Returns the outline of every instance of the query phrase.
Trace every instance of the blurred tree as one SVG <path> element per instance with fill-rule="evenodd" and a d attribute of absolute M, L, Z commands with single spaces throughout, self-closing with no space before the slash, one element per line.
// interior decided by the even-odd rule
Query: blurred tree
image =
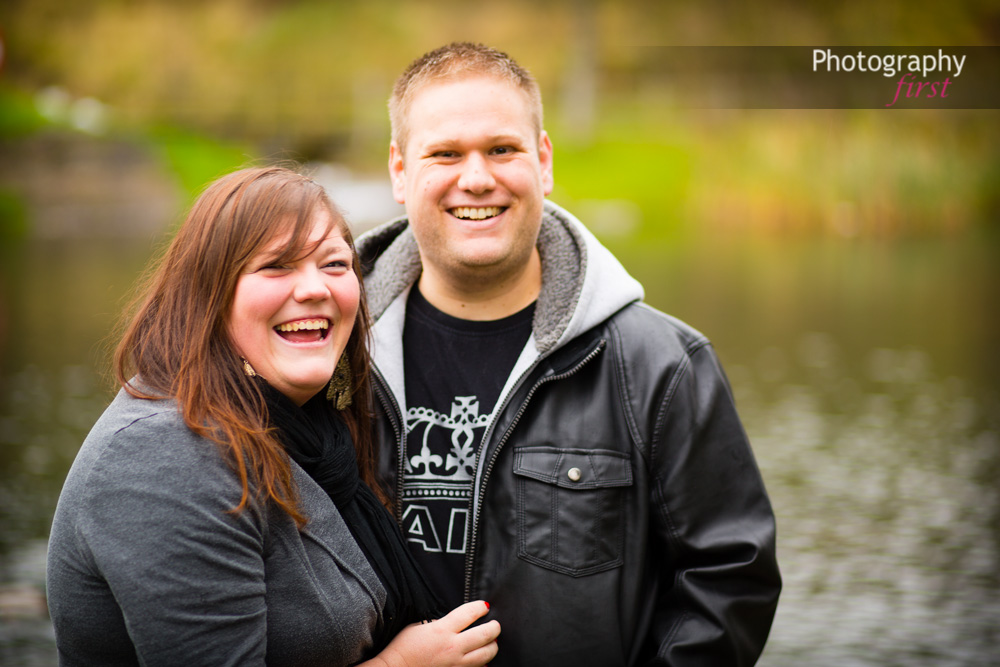
<path fill-rule="evenodd" d="M 684 5 L 647 0 L 512 0 L 471 4 L 458 0 L 369 0 L 365 3 L 317 0 L 8 0 L 0 8 L 0 25 L 8 54 L 0 83 L 30 94 L 53 86 L 72 101 L 90 97 L 106 105 L 117 128 L 172 127 L 253 148 L 251 156 L 346 162 L 356 169 L 383 174 L 388 126 L 385 102 L 395 76 L 418 54 L 452 40 L 482 41 L 507 51 L 533 71 L 545 94 L 547 126 L 561 152 L 616 178 L 598 179 L 558 161 L 560 196 L 576 199 L 613 197 L 637 202 L 659 226 L 666 210 L 675 222 L 685 218 L 727 226 L 740 219 L 752 229 L 865 229 L 864 220 L 878 221 L 877 229 L 958 229 L 997 206 L 987 174 L 997 173 L 996 122 L 988 114 L 873 117 L 855 114 L 770 114 L 680 111 L 665 87 L 647 77 L 651 45 L 992 44 L 1000 37 L 1000 5 L 994 0 L 960 0 L 945 7 L 935 0 L 889 0 L 877 3 L 801 3 L 785 0 L 738 3 L 716 0 Z M 193 164 L 194 141 L 169 154 Z M 183 182 L 196 182 L 206 170 L 198 168 Z M 823 139 L 836 133 L 843 139 L 830 147 Z"/>

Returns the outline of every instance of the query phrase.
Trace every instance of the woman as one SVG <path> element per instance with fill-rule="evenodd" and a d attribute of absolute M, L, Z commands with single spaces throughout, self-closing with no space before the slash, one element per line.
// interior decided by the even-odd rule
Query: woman
<path fill-rule="evenodd" d="M 62 665 L 349 665 L 370 657 L 366 665 L 483 665 L 496 654 L 497 621 L 465 629 L 489 610 L 485 602 L 471 602 L 432 623 L 436 604 L 411 560 L 391 517 L 376 497 L 370 425 L 368 322 L 358 261 L 349 230 L 321 187 L 290 170 L 273 167 L 241 170 L 212 184 L 194 205 L 145 292 L 115 354 L 115 374 L 123 389 L 91 430 L 68 476 L 53 520 L 48 559 L 48 599 Z"/>

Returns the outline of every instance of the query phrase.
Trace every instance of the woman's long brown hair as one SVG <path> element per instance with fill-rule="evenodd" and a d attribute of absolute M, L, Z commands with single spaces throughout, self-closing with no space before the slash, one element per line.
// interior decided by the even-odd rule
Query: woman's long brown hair
<path fill-rule="evenodd" d="M 353 436 L 361 477 L 386 502 L 384 493 L 375 481 L 375 458 L 371 428 L 372 394 L 369 374 L 370 358 L 368 349 L 370 322 L 358 259 L 347 223 L 320 186 L 299 173 L 281 166 L 244 169 L 213 182 L 197 200 L 136 302 L 130 320 L 113 356 L 115 380 L 132 396 L 152 400 L 175 398 L 187 427 L 218 444 L 236 472 L 244 491 L 235 512 L 246 508 L 251 499 L 270 499 L 303 526 L 308 518 L 302 514 L 288 456 L 268 427 L 267 408 L 259 388 L 243 372 L 240 355 L 227 334 L 227 323 L 238 279 L 250 259 L 279 235 L 291 234 L 279 263 L 308 254 L 307 243 L 316 210 L 325 210 L 353 251 L 353 270 L 360 280 L 361 296 L 356 322 L 344 353 L 350 362 L 354 386 L 353 405 L 341 413 Z"/>

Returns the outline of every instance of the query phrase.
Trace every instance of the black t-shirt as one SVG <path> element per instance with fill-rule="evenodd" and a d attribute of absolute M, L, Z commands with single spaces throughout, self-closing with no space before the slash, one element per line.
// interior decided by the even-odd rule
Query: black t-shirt
<path fill-rule="evenodd" d="M 476 458 L 492 412 L 511 371 L 531 333 L 534 304 L 506 318 L 492 321 L 471 321 L 453 317 L 434 308 L 414 286 L 408 299 L 403 337 L 406 404 L 407 451 L 403 477 L 403 531 L 411 550 L 448 610 L 462 603 L 467 529 Z"/>

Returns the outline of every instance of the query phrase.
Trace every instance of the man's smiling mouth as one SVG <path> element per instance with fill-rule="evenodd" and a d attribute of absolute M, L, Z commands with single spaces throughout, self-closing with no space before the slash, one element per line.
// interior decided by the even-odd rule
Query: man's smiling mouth
<path fill-rule="evenodd" d="M 330 323 L 326 318 L 313 318 L 283 323 L 275 326 L 274 329 L 282 338 L 291 342 L 314 342 L 325 339 L 329 329 Z"/>
<path fill-rule="evenodd" d="M 471 220 L 481 220 L 497 216 L 505 210 L 505 207 L 497 207 L 458 207 L 450 209 L 450 213 L 454 216 L 460 219 Z"/>

